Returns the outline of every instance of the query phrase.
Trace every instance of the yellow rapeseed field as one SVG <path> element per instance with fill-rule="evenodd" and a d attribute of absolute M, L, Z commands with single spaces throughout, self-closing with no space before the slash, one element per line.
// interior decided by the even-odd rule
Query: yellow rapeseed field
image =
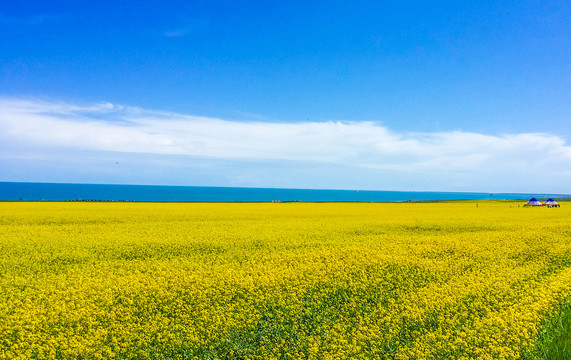
<path fill-rule="evenodd" d="M 516 359 L 534 344 L 542 320 L 557 303 L 571 295 L 571 206 L 565 203 L 558 209 L 518 207 L 517 202 L 471 202 L 382 204 L 354 203 L 165 204 L 161 203 L 0 203 L 0 359 L 100 359 L 105 358 L 154 359 Z"/>

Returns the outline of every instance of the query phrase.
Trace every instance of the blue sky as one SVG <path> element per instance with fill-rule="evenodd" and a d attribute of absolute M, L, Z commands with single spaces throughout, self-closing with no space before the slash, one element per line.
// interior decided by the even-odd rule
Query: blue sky
<path fill-rule="evenodd" d="M 562 1 L 434 2 L 346 2 L 166 1 L 159 2 L 5 1 L 0 4 L 0 167 L 0 181 L 23 181 L 404 190 L 571 193 L 571 25 L 571 3 Z"/>

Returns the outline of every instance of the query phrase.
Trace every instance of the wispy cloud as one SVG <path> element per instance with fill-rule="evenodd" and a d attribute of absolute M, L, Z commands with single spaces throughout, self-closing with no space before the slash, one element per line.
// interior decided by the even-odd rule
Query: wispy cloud
<path fill-rule="evenodd" d="M 190 29 L 186 28 L 182 28 L 184 29 L 178 29 L 167 31 L 164 33 L 166 37 L 181 37 L 186 35 L 190 33 Z"/>
<path fill-rule="evenodd" d="M 60 14 L 38 14 L 30 15 L 23 17 L 7 16 L 0 13 L 0 24 L 17 25 L 31 25 L 36 26 L 60 21 L 66 17 Z"/>
<path fill-rule="evenodd" d="M 173 38 L 174 37 L 183 37 L 188 35 L 206 30 L 209 26 L 209 21 L 206 19 L 195 18 L 197 19 L 179 19 L 179 25 L 165 31 L 163 33 L 164 36 Z"/>
<path fill-rule="evenodd" d="M 218 159 L 305 162 L 309 161 L 342 167 L 347 166 L 381 171 L 399 176 L 441 172 L 443 178 L 452 174 L 470 174 L 511 177 L 533 176 L 537 174 L 555 174 L 560 169 L 571 169 L 571 149 L 561 137 L 552 134 L 534 133 L 491 135 L 457 131 L 430 133 L 399 133 L 373 122 L 306 122 L 288 123 L 253 121 L 235 121 L 148 110 L 105 103 L 82 106 L 61 103 L 4 98 L 0 100 L 0 141 L 9 141 L 24 150 L 28 146 L 145 154 L 180 155 Z"/>

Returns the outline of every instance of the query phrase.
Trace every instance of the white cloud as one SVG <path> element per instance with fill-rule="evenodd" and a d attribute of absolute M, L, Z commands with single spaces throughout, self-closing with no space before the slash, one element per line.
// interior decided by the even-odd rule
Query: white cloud
<path fill-rule="evenodd" d="M 375 169 L 397 176 L 420 176 L 441 172 L 443 180 L 455 174 L 472 174 L 491 177 L 514 177 L 531 176 L 535 173 L 553 174 L 555 169 L 571 169 L 571 149 L 561 137 L 552 134 L 532 133 L 500 135 L 490 135 L 458 131 L 431 133 L 398 133 L 373 122 L 309 122 L 287 123 L 234 121 L 154 111 L 105 103 L 83 106 L 62 103 L 0 98 L 0 141 L 12 143 L 12 155 L 29 147 L 35 147 L 128 153 L 175 155 L 222 159 L 269 161 L 280 160 L 304 162 L 311 161 L 343 167 L 358 167 L 364 169 Z"/>

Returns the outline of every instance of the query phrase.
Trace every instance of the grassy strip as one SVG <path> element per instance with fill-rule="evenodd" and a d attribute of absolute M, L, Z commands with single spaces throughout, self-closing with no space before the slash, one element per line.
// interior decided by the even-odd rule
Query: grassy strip
<path fill-rule="evenodd" d="M 540 336 L 532 352 L 523 357 L 525 359 L 550 360 L 566 360 L 571 359 L 571 299 L 563 303 L 555 314 L 544 325 L 540 333 Z"/>

